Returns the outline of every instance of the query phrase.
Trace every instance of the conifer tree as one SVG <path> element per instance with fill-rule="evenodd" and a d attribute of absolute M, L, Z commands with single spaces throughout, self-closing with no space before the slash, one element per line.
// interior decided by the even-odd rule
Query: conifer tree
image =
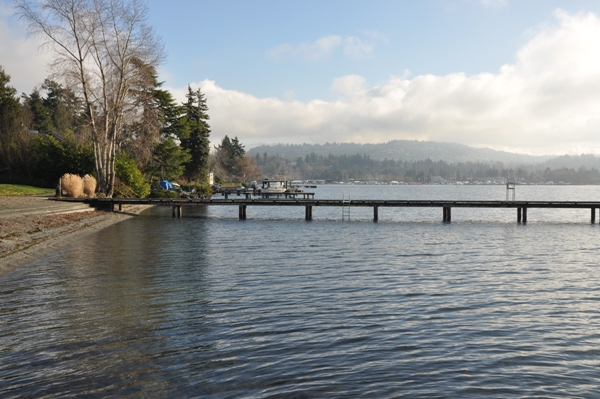
<path fill-rule="evenodd" d="M 85 123 L 83 115 L 83 104 L 81 99 L 77 97 L 73 90 L 64 87 L 60 84 L 50 79 L 46 79 L 42 87 L 47 93 L 45 98 L 43 98 L 43 103 L 51 117 L 54 128 L 58 133 L 76 132 Z"/>
<path fill-rule="evenodd" d="M 14 149 L 19 149 L 21 140 L 28 135 L 27 130 L 23 128 L 22 108 L 17 96 L 17 92 L 15 88 L 9 85 L 10 81 L 10 77 L 0 65 L 0 172 L 8 172 L 9 178 L 18 168 L 19 156 Z"/>
<path fill-rule="evenodd" d="M 208 181 L 210 144 L 209 139 L 210 127 L 207 121 L 209 118 L 205 95 L 199 89 L 195 91 L 188 86 L 187 100 L 183 105 L 185 110 L 185 114 L 182 119 L 181 128 L 181 146 L 189 151 L 191 157 L 190 161 L 185 164 L 185 170 L 184 175 L 188 181 L 196 180 L 203 181 Z"/>
<path fill-rule="evenodd" d="M 43 100 L 38 89 L 34 89 L 29 96 L 23 95 L 24 103 L 31 113 L 33 121 L 32 125 L 33 129 L 43 133 L 47 133 L 53 131 L 54 129 L 51 116 L 48 110 L 44 105 Z"/>

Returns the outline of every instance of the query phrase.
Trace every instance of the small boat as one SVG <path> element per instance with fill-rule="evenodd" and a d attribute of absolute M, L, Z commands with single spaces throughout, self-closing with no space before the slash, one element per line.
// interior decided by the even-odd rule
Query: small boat
<path fill-rule="evenodd" d="M 261 187 L 254 186 L 255 192 L 266 194 L 272 194 L 295 193 L 299 193 L 304 192 L 292 182 L 285 180 L 273 180 L 265 179 L 261 181 Z"/>
<path fill-rule="evenodd" d="M 287 189 L 287 186 L 286 181 L 272 180 L 264 179 L 266 180 L 262 180 L 262 185 L 260 189 L 261 194 L 262 193 L 285 193 Z"/>

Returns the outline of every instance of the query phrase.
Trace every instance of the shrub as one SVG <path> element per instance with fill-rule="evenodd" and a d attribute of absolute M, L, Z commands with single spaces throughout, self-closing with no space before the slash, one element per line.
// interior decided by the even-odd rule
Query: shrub
<path fill-rule="evenodd" d="M 185 192 L 186 197 L 195 198 L 209 198 L 213 195 L 214 191 L 208 184 L 204 183 L 187 183 L 181 184 L 181 188 L 182 192 Z"/>
<path fill-rule="evenodd" d="M 40 164 L 39 175 L 51 182 L 56 182 L 56 178 L 66 173 L 73 173 L 81 176 L 93 172 L 95 168 L 94 152 L 91 142 L 85 143 L 78 143 L 72 135 L 66 135 L 64 141 L 60 142 L 50 135 L 46 135 L 43 139 L 39 138 L 40 150 L 42 159 Z"/>
<path fill-rule="evenodd" d="M 152 190 L 149 195 L 149 198 L 167 198 L 174 199 L 179 198 L 179 193 L 175 192 L 176 191 L 169 190 L 155 189 L 157 190 Z"/>
<path fill-rule="evenodd" d="M 65 196 L 76 198 L 83 197 L 83 181 L 80 176 L 74 174 L 70 174 L 66 173 L 61 178 L 61 188 L 68 194 Z"/>
<path fill-rule="evenodd" d="M 120 187 L 119 192 L 128 197 L 135 196 L 141 198 L 147 197 L 150 192 L 150 185 L 146 183 L 144 175 L 139 169 L 135 161 L 125 152 L 121 151 L 117 156 L 115 160 L 115 175 L 125 187 Z"/>
<path fill-rule="evenodd" d="M 92 176 L 88 174 L 86 174 L 83 178 L 83 193 L 87 196 L 91 198 L 93 198 L 94 197 L 97 184 L 96 179 Z"/>

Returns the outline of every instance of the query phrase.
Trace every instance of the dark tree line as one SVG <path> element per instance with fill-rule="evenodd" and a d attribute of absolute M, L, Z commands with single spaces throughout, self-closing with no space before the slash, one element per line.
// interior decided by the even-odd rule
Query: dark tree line
<path fill-rule="evenodd" d="M 353 180 L 371 180 L 430 183 L 437 181 L 477 181 L 500 180 L 508 177 L 531 183 L 561 182 L 573 184 L 600 184 L 600 171 L 596 168 L 543 167 L 546 164 L 527 164 L 515 166 L 506 166 L 499 162 L 488 163 L 482 162 L 466 162 L 450 163 L 443 161 L 433 161 L 429 159 L 413 162 L 397 160 L 375 160 L 365 154 L 320 156 L 313 152 L 292 160 L 285 159 L 275 155 L 264 153 L 255 155 L 256 163 L 262 167 L 265 174 L 283 176 L 296 179 L 319 179 L 343 181 Z"/>
<path fill-rule="evenodd" d="M 165 57 L 163 46 L 153 27 L 147 23 L 149 9 L 142 0 L 15 0 L 14 4 L 17 15 L 27 26 L 30 34 L 41 38 L 55 57 L 50 68 L 64 86 L 51 82 L 44 88 L 46 96 L 36 89 L 18 105 L 31 111 L 10 131 L 2 131 L 1 135 L 12 135 L 22 141 L 31 141 L 24 132 L 33 129 L 45 133 L 52 131 L 59 136 L 61 142 L 71 132 L 74 141 L 92 145 L 94 169 L 100 192 L 111 197 L 118 182 L 116 163 L 127 159 L 119 153 L 125 151 L 150 177 L 177 178 L 182 172 L 187 180 L 206 180 L 208 176 L 209 128 L 206 100 L 201 92 L 188 88 L 187 100 L 181 105 L 176 104 L 169 92 L 161 89 L 155 71 Z M 2 165 L 11 178 L 16 172 L 16 164 L 6 157 Z M 60 110 L 52 105 L 57 95 L 70 96 L 70 102 L 61 102 L 65 109 Z M 9 139 L 14 144 L 16 139 Z"/>
<path fill-rule="evenodd" d="M 0 182 L 22 183 L 53 187 L 63 173 L 97 174 L 95 153 L 88 115 L 82 100 L 75 91 L 64 85 L 48 79 L 29 94 L 17 95 L 17 90 L 10 85 L 10 77 L 0 65 Z M 178 105 L 170 93 L 162 88 L 153 68 L 148 68 L 146 81 L 139 80 L 133 98 L 139 116 L 123 121 L 122 132 L 116 142 L 116 163 L 123 162 L 138 169 L 146 184 L 162 179 L 176 179 L 183 178 L 189 181 L 206 182 L 208 178 L 209 158 L 209 137 L 210 131 L 208 109 L 205 96 L 200 90 L 192 90 L 189 86 L 185 102 Z M 135 185 L 140 183 L 117 175 L 115 184 Z M 123 170 L 123 163 L 117 168 Z"/>

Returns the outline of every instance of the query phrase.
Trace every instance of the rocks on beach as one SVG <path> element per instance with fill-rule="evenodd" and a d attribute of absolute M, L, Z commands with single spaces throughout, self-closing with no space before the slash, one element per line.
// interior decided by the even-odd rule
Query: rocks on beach
<path fill-rule="evenodd" d="M 71 243 L 75 239 L 79 239 L 88 234 L 137 214 L 148 206 L 125 206 L 122 212 L 110 212 L 96 211 L 92 208 L 67 208 L 59 206 L 53 206 L 47 199 L 38 197 L 0 197 L 0 276 Z"/>

